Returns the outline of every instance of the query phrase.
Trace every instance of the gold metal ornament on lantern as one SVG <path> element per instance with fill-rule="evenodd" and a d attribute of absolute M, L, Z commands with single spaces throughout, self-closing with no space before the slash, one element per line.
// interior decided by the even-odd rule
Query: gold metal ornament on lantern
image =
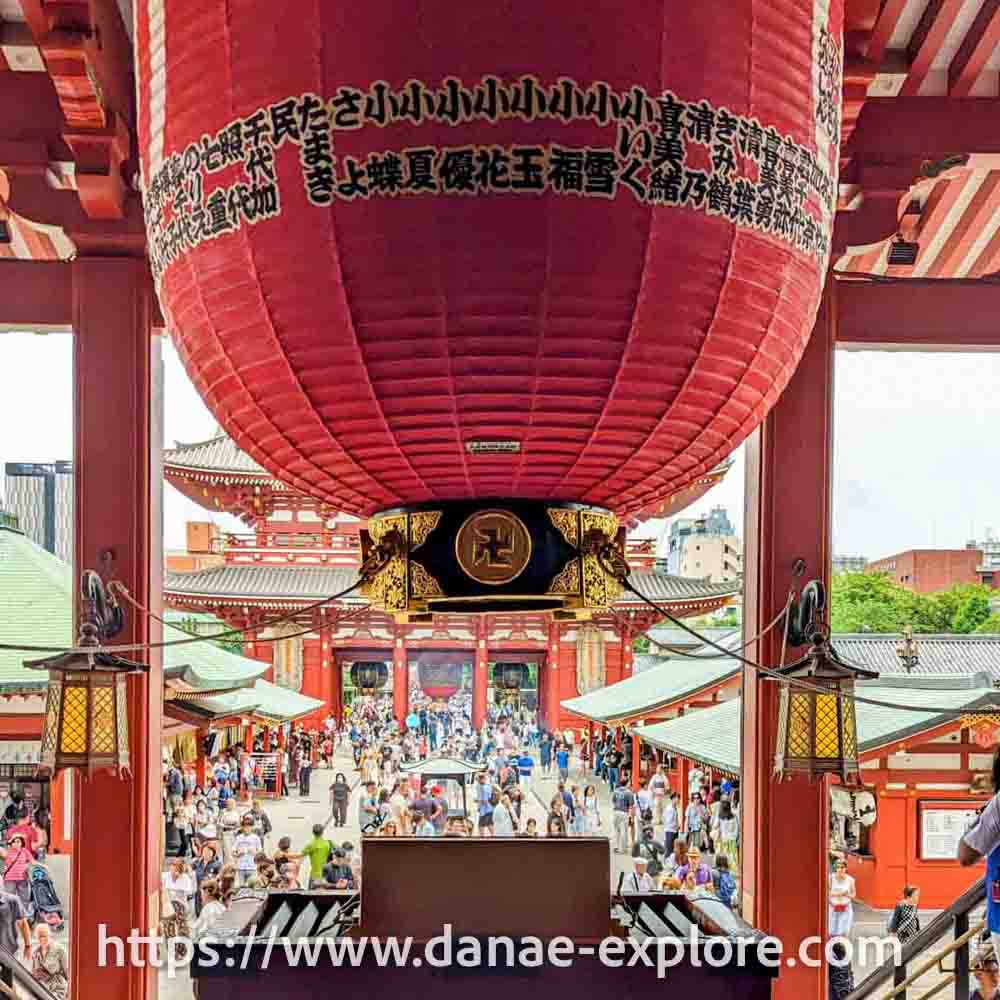
<path fill-rule="evenodd" d="M 78 646 L 82 649 L 43 659 L 23 662 L 26 668 L 47 671 L 49 675 L 39 768 L 55 774 L 66 768 L 80 769 L 89 774 L 105 768 L 124 778 L 129 776 L 128 702 L 126 676 L 148 672 L 147 665 L 123 659 L 101 648 L 103 643 L 119 634 L 125 625 L 122 610 L 96 573 L 84 571 L 81 588 L 82 607 Z"/>

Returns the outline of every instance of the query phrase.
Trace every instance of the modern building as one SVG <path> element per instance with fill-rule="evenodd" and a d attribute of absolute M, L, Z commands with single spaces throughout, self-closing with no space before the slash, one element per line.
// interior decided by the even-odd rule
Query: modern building
<path fill-rule="evenodd" d="M 742 544 L 724 507 L 717 506 L 705 517 L 675 519 L 670 526 L 666 564 L 667 572 L 682 576 L 720 582 L 737 581 L 742 574 Z"/>
<path fill-rule="evenodd" d="M 855 573 L 864 572 L 868 564 L 867 557 L 861 556 L 840 556 L 834 555 L 832 559 L 832 574 L 847 573 Z"/>
<path fill-rule="evenodd" d="M 17 462 L 6 463 L 4 490 L 6 510 L 16 517 L 20 529 L 36 543 L 65 562 L 73 562 L 73 467 L 70 461 L 58 461 L 53 463 Z"/>
<path fill-rule="evenodd" d="M 869 562 L 865 568 L 865 573 L 885 573 L 892 581 L 917 593 L 927 594 L 949 589 L 958 584 L 975 584 L 981 582 L 980 566 L 981 555 L 978 550 L 966 548 L 962 549 L 917 549 L 909 550 Z"/>

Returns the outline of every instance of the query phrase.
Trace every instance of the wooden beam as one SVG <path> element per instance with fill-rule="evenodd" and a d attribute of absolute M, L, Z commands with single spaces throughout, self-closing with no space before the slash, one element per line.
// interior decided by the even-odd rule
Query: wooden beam
<path fill-rule="evenodd" d="M 975 775 L 983 772 L 959 769 L 873 769 L 863 768 L 860 774 L 866 785 L 874 783 L 891 783 L 912 785 L 937 783 L 960 784 L 970 785 Z"/>
<path fill-rule="evenodd" d="M 889 42 L 907 4 L 907 0 L 884 0 L 883 4 L 865 52 L 866 59 L 875 63 L 880 63 L 888 47 Z"/>
<path fill-rule="evenodd" d="M 910 97 L 900 96 L 893 98 L 868 98 L 859 117 L 857 125 L 846 150 L 851 156 L 882 163 L 894 163 L 916 157 L 933 160 L 953 155 L 958 151 L 965 153 L 1000 153 L 1000 131 L 996 126 L 1000 111 L 1000 98 Z"/>
<path fill-rule="evenodd" d="M 839 320 L 836 335 L 839 346 L 856 346 L 868 349 L 908 349 L 961 351 L 1000 348 L 1000 284 L 988 282 L 942 282 L 930 280 L 925 282 L 915 281 L 882 282 L 842 281 L 838 283 Z"/>
<path fill-rule="evenodd" d="M 0 287 L 4 290 L 0 302 L 0 330 L 14 328 L 25 330 L 63 328 L 68 330 L 72 322 L 72 271 L 69 263 L 40 261 L 0 260 Z"/>
<path fill-rule="evenodd" d="M 1000 0 L 986 0 L 949 66 L 949 95 L 956 98 L 968 97 L 991 55 L 1000 41 Z"/>
<path fill-rule="evenodd" d="M 913 96 L 917 95 L 944 43 L 952 24 L 963 6 L 965 0 L 930 0 L 908 46 L 911 63 L 909 74 L 900 91 L 900 96 Z"/>

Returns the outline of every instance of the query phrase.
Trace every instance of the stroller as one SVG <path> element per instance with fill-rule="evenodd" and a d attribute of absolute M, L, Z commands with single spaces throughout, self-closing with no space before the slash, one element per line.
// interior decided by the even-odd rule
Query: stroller
<path fill-rule="evenodd" d="M 28 878 L 30 893 L 29 919 L 33 926 L 40 922 L 46 922 L 53 931 L 62 931 L 65 926 L 63 910 L 48 870 L 41 864 L 34 863 L 28 866 Z"/>

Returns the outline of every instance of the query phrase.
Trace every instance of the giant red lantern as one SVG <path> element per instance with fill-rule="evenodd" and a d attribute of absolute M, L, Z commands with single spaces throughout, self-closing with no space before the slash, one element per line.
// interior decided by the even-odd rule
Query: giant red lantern
<path fill-rule="evenodd" d="M 440 701 L 446 701 L 458 692 L 461 686 L 463 668 L 461 663 L 453 662 L 421 661 L 418 667 L 418 677 L 421 688 L 425 695 L 433 700 Z"/>
<path fill-rule="evenodd" d="M 711 469 L 758 424 L 786 384 L 808 337 L 825 273 L 836 193 L 843 0 L 728 0 L 723 5 L 646 0 L 511 0 L 385 0 L 380 4 L 316 3 L 286 7 L 243 0 L 137 0 L 139 123 L 150 254 L 163 309 L 189 373 L 213 412 L 243 450 L 283 480 L 345 511 L 367 516 L 394 569 L 372 588 L 373 600 L 400 613 L 435 607 L 594 607 L 612 598 L 579 556 L 585 534 L 616 535 L 617 517 L 634 520 Z"/>

